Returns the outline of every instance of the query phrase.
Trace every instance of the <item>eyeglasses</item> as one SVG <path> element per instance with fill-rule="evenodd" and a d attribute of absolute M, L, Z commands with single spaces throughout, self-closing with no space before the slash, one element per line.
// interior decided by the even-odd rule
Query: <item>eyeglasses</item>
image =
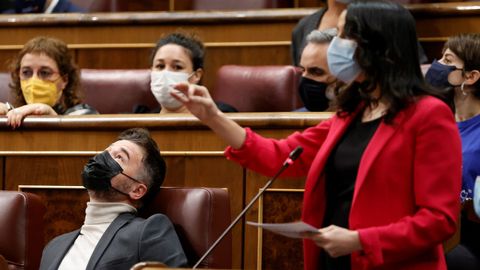
<path fill-rule="evenodd" d="M 39 70 L 36 73 L 37 78 L 38 78 L 44 81 L 49 81 L 53 82 L 59 78 L 59 73 L 48 68 L 43 68 Z M 33 77 L 35 73 L 32 69 L 28 68 L 20 69 L 19 76 L 21 80 L 27 80 Z"/>

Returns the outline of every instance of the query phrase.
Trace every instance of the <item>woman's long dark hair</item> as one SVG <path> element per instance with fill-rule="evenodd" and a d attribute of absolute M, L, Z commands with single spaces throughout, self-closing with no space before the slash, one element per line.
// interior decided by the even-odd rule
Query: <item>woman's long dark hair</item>
<path fill-rule="evenodd" d="M 358 45 L 355 55 L 355 59 L 365 74 L 366 81 L 361 83 L 354 83 L 350 88 L 343 91 L 338 98 L 339 116 L 345 116 L 356 110 L 361 102 L 369 104 L 379 101 L 368 96 L 379 85 L 381 92 L 381 98 L 389 104 L 389 108 L 385 116 L 385 120 L 388 124 L 396 115 L 400 111 L 414 101 L 416 96 L 427 95 L 441 96 L 436 91 L 428 86 L 425 82 L 420 68 L 415 21 L 409 11 L 399 4 L 386 1 L 359 1 L 350 4 L 347 9 L 346 21 L 343 33 L 344 37 L 357 41 Z"/>

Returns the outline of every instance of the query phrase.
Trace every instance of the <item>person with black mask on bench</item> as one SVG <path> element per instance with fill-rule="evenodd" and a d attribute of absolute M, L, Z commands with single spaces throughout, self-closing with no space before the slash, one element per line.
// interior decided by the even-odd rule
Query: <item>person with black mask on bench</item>
<path fill-rule="evenodd" d="M 331 28 L 322 31 L 314 30 L 306 37 L 307 43 L 301 54 L 300 65 L 302 72 L 302 76 L 299 85 L 299 95 L 304 105 L 305 106 L 295 111 L 304 112 L 313 111 L 317 112 L 322 111 L 334 111 L 335 105 L 335 97 L 337 96 L 339 89 L 343 84 L 342 82 L 337 80 L 334 76 L 330 74 L 327 61 L 327 52 L 330 42 L 337 34 L 336 28 Z"/>
<path fill-rule="evenodd" d="M 159 261 L 170 267 L 183 267 L 187 266 L 187 260 L 177 235 L 172 224 L 167 217 L 161 214 L 155 214 L 146 219 L 137 217 L 138 209 L 149 204 L 158 192 L 165 177 L 166 167 L 157 145 L 146 129 L 133 128 L 122 132 L 117 140 L 103 151 L 88 161 L 82 172 L 83 184 L 87 188 L 90 200 L 87 204 L 85 221 L 81 229 L 56 237 L 46 246 L 43 252 L 40 269 L 129 269 L 135 264 L 142 261 Z"/>

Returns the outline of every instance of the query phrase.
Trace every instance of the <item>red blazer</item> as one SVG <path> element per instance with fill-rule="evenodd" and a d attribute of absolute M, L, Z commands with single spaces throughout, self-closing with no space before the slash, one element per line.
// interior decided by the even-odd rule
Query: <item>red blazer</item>
<path fill-rule="evenodd" d="M 350 229 L 358 230 L 363 251 L 351 253 L 352 270 L 363 269 L 412 269 L 431 270 L 446 269 L 442 244 L 446 240 L 455 232 L 460 203 L 459 196 L 461 185 L 461 142 L 452 112 L 442 101 L 432 97 L 424 97 L 399 113 L 390 124 L 381 123 L 362 156 L 355 185 L 354 193 L 349 220 Z M 354 115 L 343 118 L 334 117 L 302 132 L 297 132 L 282 140 L 266 139 L 247 129 L 247 138 L 241 149 L 226 148 L 226 156 L 255 171 L 271 176 L 277 171 L 286 157 L 296 146 L 300 145 L 305 149 L 297 162 L 284 172 L 283 176 L 297 176 L 307 175 L 302 214 L 302 220 L 318 228 L 322 225 L 325 209 L 325 185 L 324 168 L 330 153 L 354 118 Z M 311 240 L 304 240 L 304 250 L 305 270 L 319 270 L 319 254 L 321 250 Z"/>

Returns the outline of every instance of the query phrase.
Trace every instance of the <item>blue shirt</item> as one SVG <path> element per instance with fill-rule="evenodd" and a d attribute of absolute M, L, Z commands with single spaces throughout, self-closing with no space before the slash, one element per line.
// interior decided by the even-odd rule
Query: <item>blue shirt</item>
<path fill-rule="evenodd" d="M 473 198 L 473 193 L 476 177 L 480 175 L 480 114 L 465 121 L 457 122 L 460 133 L 462 142 L 462 156 L 463 160 L 462 177 L 462 185 L 461 198 L 462 202 L 467 198 Z"/>

